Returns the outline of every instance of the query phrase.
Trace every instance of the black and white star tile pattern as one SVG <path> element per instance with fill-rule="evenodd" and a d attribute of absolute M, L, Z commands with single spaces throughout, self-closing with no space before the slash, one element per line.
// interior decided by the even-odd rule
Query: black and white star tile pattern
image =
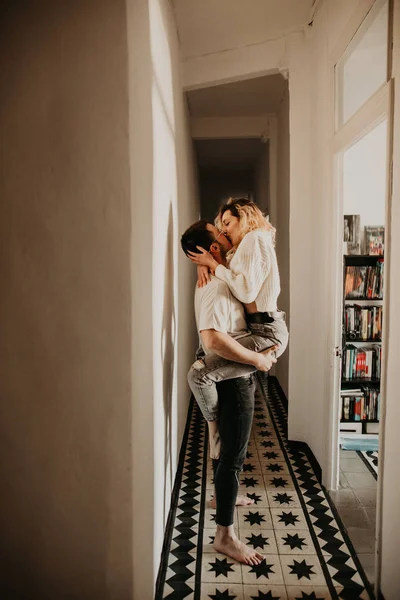
<path fill-rule="evenodd" d="M 378 451 L 357 451 L 357 453 L 366 465 L 374 477 L 376 480 L 378 476 Z"/>
<path fill-rule="evenodd" d="M 215 600 L 373 600 L 373 592 L 352 549 L 342 525 L 338 520 L 310 463 L 307 448 L 300 449 L 287 441 L 287 402 L 275 378 L 260 375 L 252 432 L 245 463 L 240 478 L 240 493 L 252 500 L 253 505 L 237 507 L 235 511 L 235 528 L 241 540 L 264 555 L 266 559 L 258 566 L 243 565 L 215 551 L 213 544 L 215 532 L 215 510 L 208 505 L 213 493 L 212 463 L 207 457 L 207 434 L 205 424 L 197 406 L 192 399 L 166 531 L 163 554 L 157 585 L 156 600 Z"/>

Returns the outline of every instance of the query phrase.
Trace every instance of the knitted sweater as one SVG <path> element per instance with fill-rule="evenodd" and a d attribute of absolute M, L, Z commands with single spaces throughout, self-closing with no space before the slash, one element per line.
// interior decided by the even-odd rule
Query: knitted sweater
<path fill-rule="evenodd" d="M 234 296 L 243 303 L 256 302 L 257 310 L 261 312 L 277 311 L 277 301 L 280 291 L 280 279 L 275 250 L 272 241 L 271 233 L 263 230 L 255 230 L 246 234 L 238 246 L 236 252 L 230 262 L 229 268 L 219 264 L 215 271 L 215 275 L 220 279 L 226 282 Z"/>

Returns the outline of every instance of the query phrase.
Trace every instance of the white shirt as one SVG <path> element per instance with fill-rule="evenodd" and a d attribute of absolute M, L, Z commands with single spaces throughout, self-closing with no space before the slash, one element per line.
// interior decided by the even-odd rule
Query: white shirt
<path fill-rule="evenodd" d="M 280 293 L 280 279 L 275 250 L 273 245 L 271 232 L 263 230 L 255 230 L 246 234 L 238 246 L 237 250 L 230 262 L 229 269 L 222 265 L 216 267 L 215 275 L 221 280 L 226 282 L 234 296 L 243 303 L 249 303 L 256 302 L 257 310 L 263 312 L 277 311 L 277 300 Z"/>
<path fill-rule="evenodd" d="M 235 338 L 242 337 L 248 333 L 246 323 L 243 305 L 232 295 L 226 283 L 211 275 L 211 281 L 206 285 L 201 288 L 196 287 L 194 299 L 195 309 L 195 315 L 198 332 L 212 329 L 222 333 L 225 333 Z M 206 354 L 211 351 L 204 346 L 200 336 L 200 342 Z"/>

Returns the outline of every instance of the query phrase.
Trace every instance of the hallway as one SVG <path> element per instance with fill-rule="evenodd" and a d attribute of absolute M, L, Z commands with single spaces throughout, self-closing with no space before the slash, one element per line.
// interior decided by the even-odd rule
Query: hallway
<path fill-rule="evenodd" d="M 287 402 L 275 378 L 260 376 L 251 438 L 240 482 L 240 492 L 254 500 L 254 506 L 236 508 L 235 524 L 240 538 L 265 555 L 265 561 L 255 567 L 245 566 L 215 552 L 212 545 L 215 528 L 215 511 L 207 506 L 212 494 L 212 466 L 208 458 L 205 424 L 195 403 L 191 402 L 166 533 L 155 600 L 170 599 L 254 600 L 323 600 L 340 598 L 365 600 L 373 598 L 373 593 L 341 523 L 310 463 L 307 446 L 292 445 L 287 442 Z"/>

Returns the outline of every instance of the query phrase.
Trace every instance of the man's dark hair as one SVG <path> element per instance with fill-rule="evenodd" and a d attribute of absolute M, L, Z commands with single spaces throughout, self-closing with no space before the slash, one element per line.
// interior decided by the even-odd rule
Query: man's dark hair
<path fill-rule="evenodd" d="M 212 232 L 207 229 L 208 221 L 202 219 L 190 226 L 184 233 L 181 238 L 181 246 L 186 255 L 189 251 L 195 253 L 200 253 L 196 246 L 200 246 L 206 250 L 209 251 L 214 239 Z"/>

